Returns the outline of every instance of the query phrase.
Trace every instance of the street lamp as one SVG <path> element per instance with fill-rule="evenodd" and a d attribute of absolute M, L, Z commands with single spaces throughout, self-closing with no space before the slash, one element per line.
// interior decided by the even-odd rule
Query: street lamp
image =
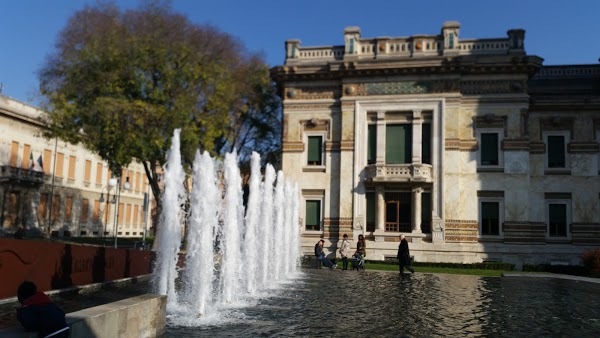
<path fill-rule="evenodd" d="M 108 185 L 102 188 L 101 195 L 99 200 L 100 204 L 105 202 L 104 195 L 104 188 L 107 191 L 105 212 L 105 221 L 103 227 L 103 244 L 106 245 L 106 241 L 107 227 L 109 219 L 109 203 L 116 204 L 116 194 L 113 194 L 112 199 L 110 194 L 112 189 L 116 186 L 117 182 L 117 178 L 112 178 L 108 180 Z"/>
<path fill-rule="evenodd" d="M 114 222 L 114 227 L 113 231 L 114 237 L 114 247 L 117 248 L 118 246 L 118 232 L 117 234 L 118 226 L 118 219 L 120 204 L 119 205 L 120 200 L 121 184 L 120 185 L 121 178 L 120 177 L 116 178 L 111 178 L 108 185 L 112 187 L 117 186 L 117 191 Z M 127 190 L 131 190 L 131 185 L 129 181 L 129 177 L 126 177 L 126 181 L 123 185 L 123 189 Z"/>

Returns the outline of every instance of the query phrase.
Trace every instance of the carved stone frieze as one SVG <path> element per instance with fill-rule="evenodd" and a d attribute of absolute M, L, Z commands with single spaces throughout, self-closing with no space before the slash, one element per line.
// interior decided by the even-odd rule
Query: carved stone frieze
<path fill-rule="evenodd" d="M 339 104 L 335 103 L 312 103 L 308 103 L 296 104 L 284 103 L 284 110 L 286 114 L 292 111 L 299 110 L 305 111 L 310 110 L 333 110 L 339 108 Z"/>
<path fill-rule="evenodd" d="M 448 151 L 476 151 L 478 148 L 477 140 L 475 139 L 446 139 L 445 142 L 445 150 Z"/>
<path fill-rule="evenodd" d="M 303 152 L 304 150 L 304 143 L 302 142 L 283 142 L 282 147 L 282 151 L 285 152 Z"/>
<path fill-rule="evenodd" d="M 309 87 L 308 86 L 304 87 L 285 88 L 285 97 L 289 99 L 298 100 L 330 99 L 340 98 L 340 90 L 338 86 L 314 86 Z"/>
<path fill-rule="evenodd" d="M 525 93 L 527 90 L 527 84 L 525 81 L 515 80 L 472 80 L 468 81 L 461 81 L 460 86 L 460 92 L 465 95 L 486 94 L 511 93 Z"/>

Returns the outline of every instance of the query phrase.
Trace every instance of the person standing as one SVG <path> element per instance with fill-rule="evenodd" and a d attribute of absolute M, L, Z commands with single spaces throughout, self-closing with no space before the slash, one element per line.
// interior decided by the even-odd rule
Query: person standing
<path fill-rule="evenodd" d="M 335 269 L 336 267 L 325 255 L 323 249 L 324 241 L 322 238 L 315 246 L 315 256 L 316 256 L 318 260 L 322 262 L 322 264 L 331 269 Z"/>
<path fill-rule="evenodd" d="M 69 327 L 65 319 L 65 312 L 57 306 L 45 293 L 37 291 L 36 285 L 30 281 L 25 281 L 18 287 L 17 294 L 18 301 L 21 303 L 21 307 L 17 309 L 17 318 L 25 330 L 38 332 L 39 337 L 52 337 L 56 338 L 69 337 Z"/>
<path fill-rule="evenodd" d="M 400 237 L 400 242 L 398 250 L 397 258 L 399 261 L 399 270 L 401 274 L 404 274 L 404 269 L 405 267 L 412 273 L 416 272 L 413 269 L 410 265 L 410 256 L 408 243 L 403 234 L 401 234 Z"/>
<path fill-rule="evenodd" d="M 350 243 L 348 240 L 348 235 L 344 234 L 340 249 L 339 251 L 342 258 L 343 269 L 341 270 L 347 270 L 348 268 L 348 257 L 350 253 Z"/>
<path fill-rule="evenodd" d="M 366 245 L 364 237 L 361 233 L 358 237 L 357 248 L 356 253 L 360 254 L 362 257 L 363 259 L 366 255 Z"/>

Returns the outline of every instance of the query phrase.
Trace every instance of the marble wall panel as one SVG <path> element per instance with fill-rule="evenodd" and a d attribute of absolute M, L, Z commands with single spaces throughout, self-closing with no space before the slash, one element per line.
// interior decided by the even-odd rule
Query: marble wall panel
<path fill-rule="evenodd" d="M 574 153 L 570 154 L 571 174 L 573 176 L 598 176 L 598 154 Z"/>
<path fill-rule="evenodd" d="M 528 151 L 505 151 L 504 154 L 504 172 L 507 174 L 528 174 L 529 170 L 529 160 L 530 156 Z"/>

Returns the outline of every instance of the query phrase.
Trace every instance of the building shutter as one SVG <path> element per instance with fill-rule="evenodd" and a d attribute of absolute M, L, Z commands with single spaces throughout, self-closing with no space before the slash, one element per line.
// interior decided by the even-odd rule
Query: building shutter
<path fill-rule="evenodd" d="M 322 137 L 318 136 L 308 136 L 308 165 L 321 165 L 322 143 Z"/>
<path fill-rule="evenodd" d="M 412 140 L 411 125 L 404 124 L 386 125 L 386 164 L 400 164 L 411 163 L 412 159 Z"/>
<path fill-rule="evenodd" d="M 563 168 L 566 166 L 565 159 L 564 136 L 548 136 L 548 168 Z"/>
<path fill-rule="evenodd" d="M 499 165 L 498 156 L 498 133 L 481 133 L 481 165 Z"/>
<path fill-rule="evenodd" d="M 376 158 L 377 138 L 377 126 L 373 124 L 368 126 L 368 137 L 367 156 L 367 160 L 369 164 L 372 164 L 376 162 Z"/>

